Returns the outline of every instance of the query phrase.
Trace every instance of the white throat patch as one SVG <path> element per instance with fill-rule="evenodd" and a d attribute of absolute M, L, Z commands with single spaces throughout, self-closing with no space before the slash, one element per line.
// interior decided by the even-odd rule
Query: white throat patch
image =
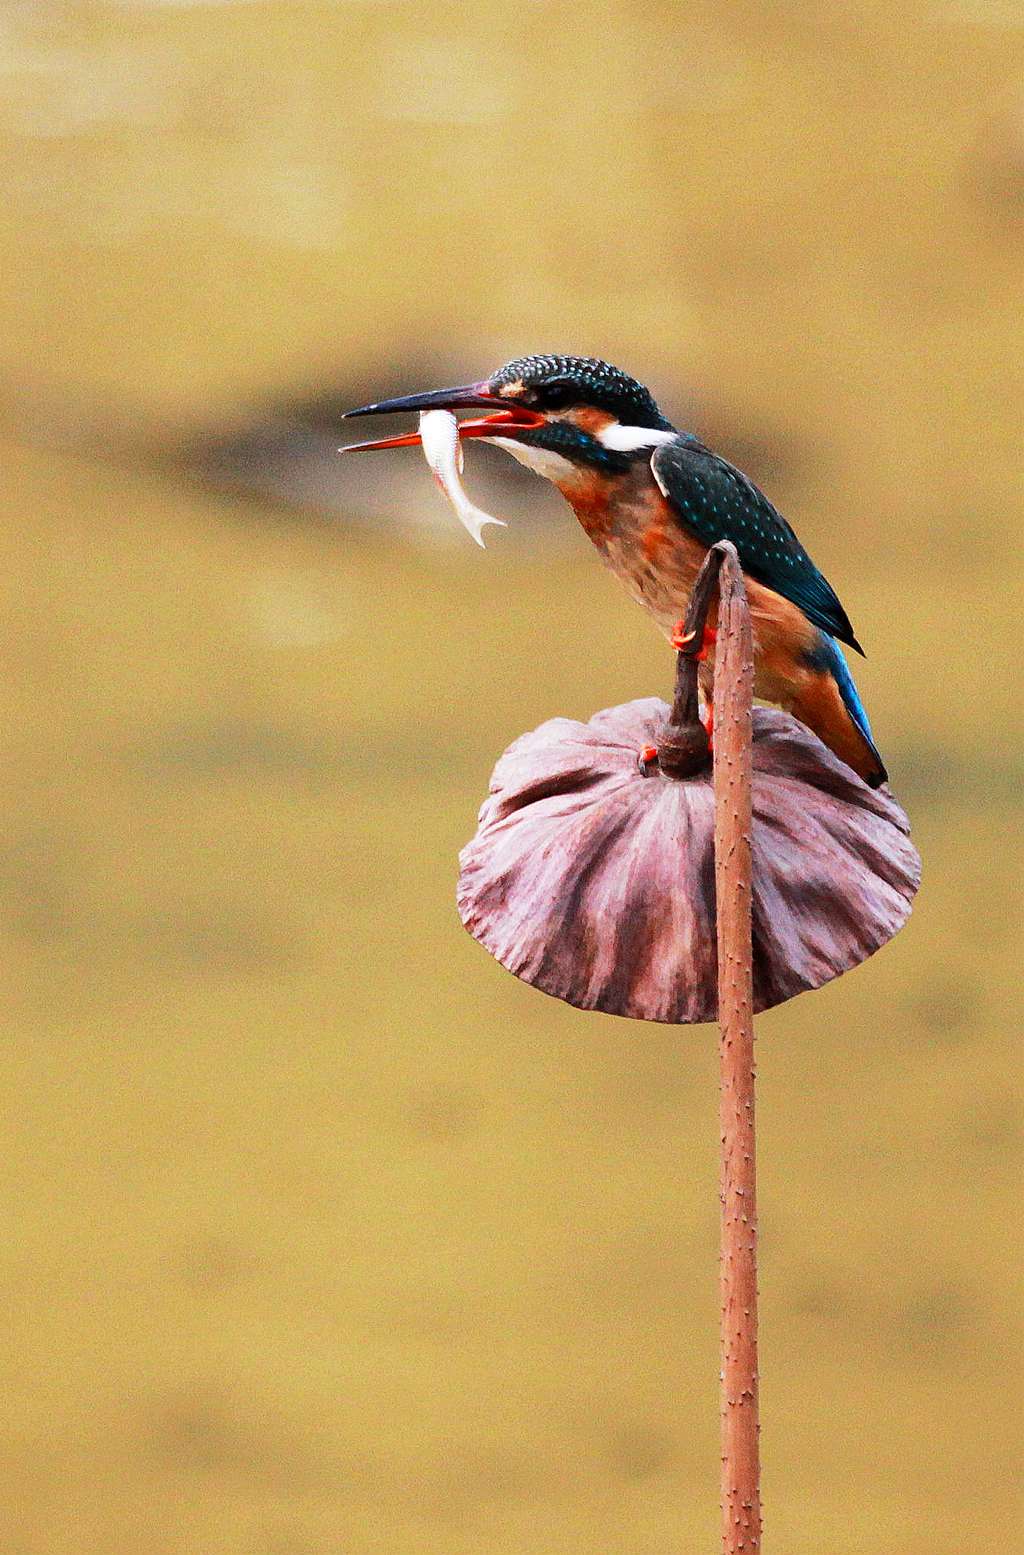
<path fill-rule="evenodd" d="M 679 435 L 674 431 L 625 425 L 617 421 L 613 421 L 597 433 L 597 439 L 606 448 L 614 451 L 629 452 L 670 442 Z"/>
<path fill-rule="evenodd" d="M 541 476 L 556 483 L 565 483 L 578 477 L 578 472 L 572 462 L 556 452 L 540 447 L 524 444 L 514 439 L 492 436 L 484 440 L 507 451 L 522 464 Z"/>

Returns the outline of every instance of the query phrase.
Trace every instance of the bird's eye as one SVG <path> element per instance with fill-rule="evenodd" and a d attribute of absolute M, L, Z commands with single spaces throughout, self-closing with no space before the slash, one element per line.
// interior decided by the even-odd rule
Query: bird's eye
<path fill-rule="evenodd" d="M 559 410 L 567 408 L 577 400 L 578 396 L 576 391 L 572 385 L 567 383 L 554 383 L 543 387 L 540 396 L 544 408 L 550 410 Z"/>

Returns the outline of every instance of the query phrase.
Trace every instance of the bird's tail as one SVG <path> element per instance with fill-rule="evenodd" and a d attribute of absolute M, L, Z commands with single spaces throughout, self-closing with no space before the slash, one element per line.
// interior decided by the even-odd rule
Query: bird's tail
<path fill-rule="evenodd" d="M 840 647 L 832 637 L 822 632 L 815 665 L 821 672 L 802 687 L 798 698 L 792 705 L 793 713 L 810 727 L 829 748 L 845 762 L 871 787 L 877 787 L 887 780 L 887 772 L 874 742 L 868 717 Z"/>

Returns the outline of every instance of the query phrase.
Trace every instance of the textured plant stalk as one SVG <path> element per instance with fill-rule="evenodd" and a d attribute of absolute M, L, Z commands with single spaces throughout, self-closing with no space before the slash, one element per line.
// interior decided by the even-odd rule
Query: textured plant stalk
<path fill-rule="evenodd" d="M 555 717 L 513 742 L 496 765 L 474 837 L 460 854 L 459 911 L 466 928 L 510 973 L 575 1007 L 649 1021 L 721 1024 L 722 1376 L 722 1494 L 724 1551 L 759 1555 L 761 1536 L 758 1474 L 753 1009 L 766 1009 L 855 967 L 896 933 L 908 916 L 921 869 L 906 817 L 887 788 L 871 790 L 803 724 L 778 709 L 752 708 L 751 626 L 735 549 L 725 543 L 711 548 L 692 590 L 677 665 L 673 708 L 652 697 L 601 710 L 586 722 Z M 698 682 L 708 621 L 717 626 L 713 696 L 716 722 L 714 764 L 699 717 Z M 751 868 L 752 814 L 756 817 L 756 872 Z"/>
<path fill-rule="evenodd" d="M 720 1041 L 720 1108 L 721 1476 L 722 1548 L 726 1555 L 754 1555 L 761 1550 L 761 1523 L 758 1416 L 754 1037 L 752 991 L 751 851 L 752 713 L 753 662 L 749 610 L 736 552 L 729 546 L 720 566 L 714 704 L 715 861 Z"/>

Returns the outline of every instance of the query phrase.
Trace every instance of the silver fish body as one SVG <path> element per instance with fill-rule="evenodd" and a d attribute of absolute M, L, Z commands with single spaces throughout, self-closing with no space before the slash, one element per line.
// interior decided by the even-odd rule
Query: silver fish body
<path fill-rule="evenodd" d="M 471 502 L 462 485 L 461 476 L 464 460 L 462 447 L 459 440 L 457 419 L 451 413 L 443 410 L 432 410 L 419 414 L 419 432 L 425 457 L 438 485 L 451 504 L 459 520 L 479 546 L 483 547 L 482 529 L 489 524 L 505 527 L 505 522 L 486 513 Z"/>

